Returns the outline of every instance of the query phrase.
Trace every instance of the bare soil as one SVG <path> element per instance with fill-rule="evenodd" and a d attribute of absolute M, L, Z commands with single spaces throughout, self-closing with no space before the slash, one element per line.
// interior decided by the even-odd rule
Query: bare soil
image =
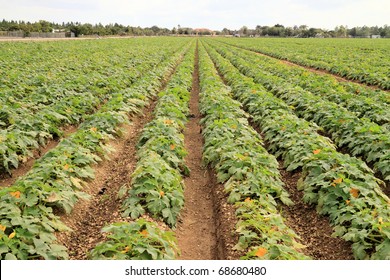
<path fill-rule="evenodd" d="M 216 220 L 215 218 L 216 225 L 217 247 L 217 260 L 239 260 L 242 254 L 243 253 L 233 249 L 238 242 L 239 237 L 236 231 L 235 225 L 238 221 L 235 213 L 236 209 L 234 205 L 228 203 L 227 201 L 228 195 L 225 193 L 223 185 L 216 182 L 216 178 L 217 177 L 213 176 L 213 193 L 215 212 Z"/>
<path fill-rule="evenodd" d="M 292 173 L 280 168 L 282 179 L 285 184 L 285 189 L 289 192 L 291 200 L 294 202 L 294 206 L 281 206 L 281 213 L 286 220 L 286 224 L 298 234 L 301 238 L 300 242 L 307 247 L 302 250 L 305 254 L 317 260 L 347 260 L 354 259 L 352 253 L 351 244 L 338 237 L 332 237 L 333 229 L 329 222 L 328 218 L 318 214 L 314 206 L 307 204 L 303 202 L 303 191 L 298 190 L 297 186 L 297 182 L 301 175 L 300 172 Z M 283 166 L 282 161 L 279 166 Z"/>
<path fill-rule="evenodd" d="M 185 191 L 184 190 L 185 201 L 185 207 L 181 210 L 180 219 L 176 232 L 179 247 L 181 252 L 180 259 L 187 260 L 199 260 L 203 259 L 210 260 L 217 258 L 216 249 L 217 240 L 216 239 L 216 229 L 214 207 L 212 192 L 213 185 L 211 181 L 211 172 L 202 163 L 203 138 L 201 134 L 201 129 L 199 122 L 201 118 L 199 110 L 199 83 L 198 60 L 198 53 L 196 48 L 195 69 L 193 73 L 193 80 L 190 103 L 190 118 L 184 131 L 185 147 L 189 154 L 185 157 L 186 164 L 190 170 L 190 176 L 184 179 Z"/>
<path fill-rule="evenodd" d="M 41 147 L 37 150 L 33 152 L 33 156 L 29 158 L 24 162 L 20 163 L 19 167 L 11 171 L 13 173 L 9 174 L 4 172 L 0 174 L 0 187 L 9 187 L 13 185 L 19 177 L 23 176 L 29 172 L 33 166 L 36 160 L 37 160 L 43 156 L 49 151 L 57 146 L 60 142 L 60 141 L 76 131 L 78 127 L 74 126 L 69 126 L 63 129 L 64 137 L 60 138 L 49 140 L 45 147 Z"/>
<path fill-rule="evenodd" d="M 199 111 L 199 77 L 198 52 L 196 49 L 195 66 L 190 103 L 190 119 L 187 124 L 184 134 L 185 138 L 185 146 L 188 153 L 186 159 L 186 163 L 191 171 L 190 176 L 184 180 L 185 188 L 185 204 L 184 208 L 181 212 L 180 219 L 176 232 L 181 253 L 180 259 L 189 260 L 238 259 L 237 252 L 232 249 L 237 242 L 238 237 L 234 233 L 236 221 L 234 206 L 227 204 L 227 199 L 222 186 L 216 182 L 216 177 L 212 170 L 202 164 L 202 154 L 204 141 L 201 132 L 201 127 L 199 123 L 201 119 L 201 115 Z"/>

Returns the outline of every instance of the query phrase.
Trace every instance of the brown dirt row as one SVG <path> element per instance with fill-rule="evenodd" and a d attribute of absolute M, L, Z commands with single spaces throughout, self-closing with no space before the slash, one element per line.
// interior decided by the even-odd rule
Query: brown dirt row
<path fill-rule="evenodd" d="M 69 126 L 63 129 L 64 136 L 60 138 L 56 139 L 49 140 L 45 147 L 41 147 L 37 150 L 33 152 L 33 156 L 27 159 L 27 161 L 20 163 L 19 167 L 13 170 L 12 171 L 11 175 L 5 172 L 0 174 L 0 187 L 2 188 L 9 187 L 15 183 L 18 178 L 25 175 L 30 171 L 36 160 L 37 160 L 43 156 L 49 151 L 54 148 L 59 144 L 61 140 L 67 137 L 71 134 L 77 131 L 77 126 Z"/>
<path fill-rule="evenodd" d="M 327 217 L 320 216 L 313 205 L 309 205 L 303 202 L 303 191 L 298 190 L 297 186 L 297 182 L 301 176 L 301 172 L 291 173 L 280 167 L 281 178 L 285 184 L 285 189 L 289 192 L 291 200 L 294 202 L 294 206 L 281 206 L 281 213 L 286 220 L 286 224 L 296 232 L 300 236 L 302 244 L 307 247 L 302 250 L 305 254 L 310 256 L 314 259 L 319 260 L 350 260 L 354 259 L 351 247 L 351 243 L 337 237 L 332 237 L 333 229 Z M 280 166 L 284 166 L 280 160 Z"/>
<path fill-rule="evenodd" d="M 233 235 L 235 222 L 234 207 L 226 203 L 227 199 L 223 191 L 223 187 L 216 182 L 216 177 L 212 170 L 202 164 L 202 154 L 204 141 L 201 132 L 201 127 L 199 123 L 201 119 L 201 115 L 199 111 L 199 78 L 198 49 L 196 49 L 195 64 L 190 103 L 190 119 L 187 124 L 184 133 L 185 147 L 188 152 L 185 160 L 187 165 L 191 170 L 190 176 L 184 179 L 185 189 L 184 193 L 185 199 L 185 204 L 184 208 L 181 212 L 179 223 L 176 232 L 178 243 L 181 253 L 180 259 L 189 260 L 237 259 L 232 249 L 236 242 Z"/>
<path fill-rule="evenodd" d="M 120 188 L 130 182 L 130 177 L 135 168 L 137 160 L 136 155 L 136 144 L 144 125 L 152 119 L 152 113 L 155 103 L 148 107 L 142 117 L 136 117 L 131 125 L 127 125 L 122 127 L 124 134 L 122 138 L 111 141 L 110 145 L 116 150 L 110 156 L 110 160 L 103 161 L 95 167 L 95 178 L 82 190 L 92 196 L 90 200 L 78 202 L 72 212 L 67 215 L 62 213 L 61 220 L 74 231 L 71 232 L 62 232 L 57 234 L 58 241 L 67 247 L 70 259 L 86 259 L 88 253 L 96 244 L 104 239 L 104 235 L 100 232 L 104 226 L 120 219 L 120 210 L 121 202 L 117 195 Z"/>

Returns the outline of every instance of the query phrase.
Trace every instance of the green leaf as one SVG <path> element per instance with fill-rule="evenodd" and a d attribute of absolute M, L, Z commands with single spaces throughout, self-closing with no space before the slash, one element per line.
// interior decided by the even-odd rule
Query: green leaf
<path fill-rule="evenodd" d="M 5 257 L 5 260 L 17 260 L 16 256 L 15 255 L 11 253 L 7 253 Z"/>

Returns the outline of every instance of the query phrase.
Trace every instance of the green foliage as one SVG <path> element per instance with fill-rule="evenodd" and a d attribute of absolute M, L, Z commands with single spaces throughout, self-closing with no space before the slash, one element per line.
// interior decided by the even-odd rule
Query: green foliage
<path fill-rule="evenodd" d="M 295 116 L 293 112 L 302 106 L 288 106 L 250 78 L 245 76 L 239 72 L 242 72 L 249 76 L 257 77 L 262 74 L 251 64 L 239 58 L 222 47 L 218 46 L 216 51 L 210 47 L 206 48 L 226 80 L 232 87 L 236 98 L 245 104 L 255 123 L 261 128 L 262 132 L 269 143 L 268 149 L 276 155 L 282 158 L 288 171 L 302 169 L 302 175 L 298 185 L 304 192 L 304 200 L 308 203 L 317 204 L 318 212 L 328 216 L 335 227 L 335 235 L 353 243 L 352 248 L 357 259 L 368 259 L 387 258 L 389 234 L 389 199 L 382 191 L 380 187 L 381 181 L 374 177 L 373 171 L 361 160 L 345 154 L 338 153 L 335 147 L 329 139 L 318 134 L 319 127 Z M 266 83 L 275 88 L 283 90 L 278 80 L 271 79 Z M 217 51 L 222 53 L 228 60 L 219 55 Z M 231 61 L 238 69 L 232 66 Z M 328 120 L 332 119 L 329 113 Z M 316 110 L 321 110 L 318 105 Z"/>
<path fill-rule="evenodd" d="M 276 159 L 268 153 L 262 145 L 262 141 L 248 122 L 246 113 L 240 107 L 240 103 L 232 99 L 230 90 L 223 84 L 203 47 L 200 50 L 200 81 L 201 91 L 200 110 L 204 116 L 202 122 L 205 141 L 203 156 L 205 163 L 212 165 L 216 171 L 219 182 L 224 183 L 225 189 L 229 196 L 228 201 L 238 206 L 236 230 L 239 236 L 239 240 L 234 249 L 242 251 L 245 259 L 308 259 L 305 255 L 299 252 L 300 245 L 296 242 L 297 235 L 285 225 L 282 217 L 277 209 L 277 202 L 279 201 L 290 206 L 293 202 L 288 198 L 288 194 L 283 188 Z M 257 255 L 259 245 L 263 253 Z M 274 225 L 279 228 L 274 230 Z M 266 251 L 271 253 L 265 254 Z"/>
<path fill-rule="evenodd" d="M 102 231 L 109 234 L 107 237 L 108 240 L 99 244 L 90 252 L 89 257 L 91 259 L 100 260 L 104 259 L 115 260 L 173 260 L 177 255 L 178 249 L 176 244 L 176 240 L 172 232 L 159 229 L 157 224 L 142 219 L 140 219 L 135 222 L 128 223 L 122 222 L 104 227 Z"/>
<path fill-rule="evenodd" d="M 306 256 L 298 251 L 305 247 L 297 242 L 299 238 L 292 230 L 285 225 L 280 215 L 275 213 L 274 207 L 268 202 L 268 197 L 263 197 L 258 200 L 248 200 L 237 204 L 238 208 L 236 213 L 239 220 L 237 224 L 236 230 L 239 235 L 239 243 L 234 247 L 238 250 L 243 250 L 247 251 L 246 255 L 241 259 L 257 259 L 261 258 L 273 260 L 285 260 L 310 259 Z M 263 256 L 255 255 L 260 248 L 264 248 L 267 253 Z"/>
<path fill-rule="evenodd" d="M 370 40 L 322 40 L 292 39 L 280 39 L 276 40 L 258 39 L 256 40 L 233 40 L 233 44 L 244 48 L 260 52 L 274 57 L 291 61 L 304 66 L 309 66 L 318 69 L 323 69 L 338 75 L 352 80 L 356 80 L 369 85 L 375 85 L 386 90 L 390 89 L 390 81 L 388 73 L 385 69 L 389 69 L 390 63 L 387 55 L 389 47 L 389 40 L 382 40 L 374 43 Z M 228 41 L 232 44 L 232 39 Z"/>
<path fill-rule="evenodd" d="M 112 150 L 106 145 L 109 140 L 120 134 L 119 126 L 128 122 L 128 115 L 140 113 L 147 100 L 156 94 L 162 80 L 172 69 L 175 61 L 180 57 L 181 53 L 171 56 L 176 48 L 170 49 L 169 44 L 164 48 L 159 45 L 160 53 L 151 58 L 152 62 L 148 71 L 130 87 L 122 88 L 124 84 L 115 83 L 117 92 L 110 97 L 106 102 L 102 102 L 99 111 L 92 115 L 85 117 L 77 132 L 63 140 L 53 149 L 37 160 L 29 173 L 22 177 L 12 186 L 0 190 L 0 230 L 1 239 L 0 248 L 0 259 L 7 259 L 15 258 L 20 259 L 67 259 L 66 248 L 57 244 L 54 232 L 68 230 L 53 213 L 53 208 L 61 208 L 69 214 L 79 198 L 85 199 L 89 197 L 81 191 L 86 181 L 95 177 L 91 166 L 101 160 L 101 157 L 106 155 Z M 98 87 L 107 87 L 106 81 L 100 80 Z M 78 69 L 79 73 L 83 69 Z"/>
<path fill-rule="evenodd" d="M 155 118 L 144 127 L 142 134 L 138 142 L 138 154 L 139 160 L 136 168 L 132 176 L 131 188 L 128 192 L 128 196 L 123 203 L 123 216 L 130 216 L 133 220 L 144 214 L 146 209 L 156 218 L 161 218 L 171 227 L 175 227 L 179 213 L 184 204 L 183 183 L 182 175 L 189 175 L 189 168 L 185 165 L 184 158 L 187 153 L 184 147 L 184 137 L 182 133 L 187 117 L 189 111 L 188 106 L 192 81 L 192 75 L 194 63 L 194 44 L 184 58 L 182 63 L 177 67 L 176 72 L 167 85 L 167 89 L 159 94 L 159 100 L 154 111 Z"/>

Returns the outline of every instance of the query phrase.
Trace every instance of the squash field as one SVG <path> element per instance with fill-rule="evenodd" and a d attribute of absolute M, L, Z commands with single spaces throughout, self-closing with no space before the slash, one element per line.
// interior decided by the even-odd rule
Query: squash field
<path fill-rule="evenodd" d="M 205 37 L 135 38 L 15 42 L 0 42 L 0 259 L 106 259 L 129 260 L 216 259 L 326 260 L 331 259 L 359 259 L 390 260 L 390 55 L 390 40 L 276 39 Z"/>

